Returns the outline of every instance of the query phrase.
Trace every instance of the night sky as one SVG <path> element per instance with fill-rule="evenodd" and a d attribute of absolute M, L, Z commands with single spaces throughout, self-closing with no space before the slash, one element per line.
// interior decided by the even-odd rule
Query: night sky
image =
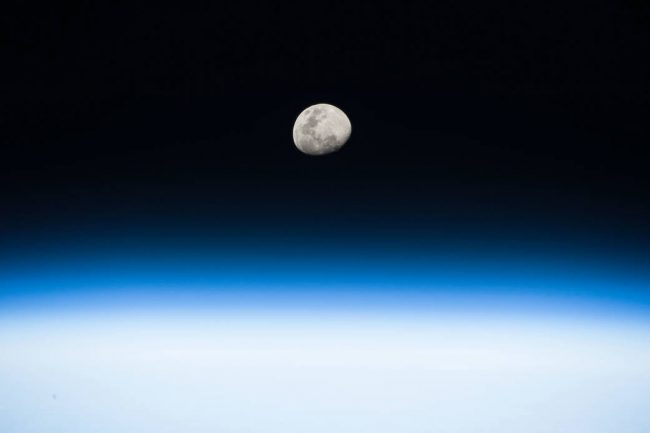
<path fill-rule="evenodd" d="M 34 238 L 91 225 L 98 232 L 142 224 L 143 228 L 213 230 L 243 223 L 252 230 L 274 230 L 282 225 L 337 232 L 372 226 L 443 231 L 445 225 L 500 231 L 530 225 L 531 234 L 552 227 L 560 232 L 593 230 L 593 236 L 626 237 L 639 248 L 648 238 L 650 172 L 647 168 L 649 75 L 647 5 L 635 2 L 584 7 L 576 2 L 527 3 L 441 2 L 429 6 L 384 2 L 325 3 L 297 8 L 287 5 L 238 2 L 235 7 L 214 2 L 195 5 L 160 4 L 155 9 L 131 3 L 104 7 L 46 5 L 3 14 L 2 146 L 3 250 L 8 253 Z M 297 114 L 307 105 L 323 101 L 341 106 L 352 120 L 355 135 L 343 152 L 326 158 L 309 158 L 294 151 L 290 131 Z"/>

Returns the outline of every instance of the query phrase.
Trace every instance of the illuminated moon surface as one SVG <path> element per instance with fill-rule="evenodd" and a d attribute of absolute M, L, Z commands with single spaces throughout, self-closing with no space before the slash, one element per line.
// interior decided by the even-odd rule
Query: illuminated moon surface
<path fill-rule="evenodd" d="M 338 151 L 348 140 L 351 134 L 351 122 L 343 111 L 333 105 L 321 103 L 306 108 L 298 117 L 295 122 L 293 130 L 293 139 L 296 146 L 303 153 L 314 156 L 329 154 Z"/>

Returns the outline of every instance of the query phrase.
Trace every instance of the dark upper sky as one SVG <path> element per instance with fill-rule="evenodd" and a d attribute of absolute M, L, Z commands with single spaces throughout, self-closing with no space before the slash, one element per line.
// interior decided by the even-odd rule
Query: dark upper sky
<path fill-rule="evenodd" d="M 448 227 L 466 224 L 477 230 L 497 230 L 522 224 L 571 229 L 592 225 L 595 233 L 612 228 L 632 239 L 647 239 L 650 216 L 650 170 L 648 164 L 650 89 L 650 6 L 644 2 L 591 3 L 498 1 L 399 2 L 305 2 L 300 9 L 277 2 L 158 3 L 152 7 L 131 2 L 63 7 L 51 2 L 2 13 L 3 73 L 0 108 L 2 207 L 0 232 L 8 252 L 24 237 L 78 227 L 172 226 L 178 224 L 196 228 L 243 223 L 255 228 L 288 219 L 318 221 L 323 229 L 350 224 L 362 226 Z M 353 124 L 352 140 L 339 154 L 310 159 L 293 148 L 290 128 L 301 109 L 317 102 L 331 102 L 346 111 Z"/>

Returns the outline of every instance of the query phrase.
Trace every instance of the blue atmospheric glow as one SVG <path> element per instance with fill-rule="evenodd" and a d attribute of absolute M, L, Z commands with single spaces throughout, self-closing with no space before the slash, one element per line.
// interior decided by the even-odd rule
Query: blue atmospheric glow
<path fill-rule="evenodd" d="M 613 263 L 527 256 L 435 254 L 322 253 L 173 253 L 158 251 L 153 255 L 85 254 L 18 259 L 0 269 L 0 427 L 2 433 L 233 432 L 257 433 L 408 432 L 646 433 L 650 428 L 647 404 L 650 399 L 650 278 L 642 271 Z"/>
<path fill-rule="evenodd" d="M 650 272 L 640 267 L 624 266 L 607 259 L 578 261 L 571 257 L 554 254 L 541 255 L 465 254 L 443 250 L 426 254 L 407 254 L 402 250 L 389 254 L 370 251 L 308 250 L 290 253 L 286 251 L 226 251 L 210 252 L 153 250 L 139 255 L 117 252 L 106 254 L 95 252 L 17 259 L 0 268 L 0 313 L 9 314 L 26 309 L 127 307 L 131 308 L 170 305 L 225 306 L 232 305 L 273 307 L 329 305 L 333 308 L 428 308 L 435 307 L 488 310 L 547 310 L 601 314 L 646 315 L 650 308 Z"/>

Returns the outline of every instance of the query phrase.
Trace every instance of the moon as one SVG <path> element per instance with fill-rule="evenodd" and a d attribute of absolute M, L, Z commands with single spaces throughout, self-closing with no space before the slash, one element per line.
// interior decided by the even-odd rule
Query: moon
<path fill-rule="evenodd" d="M 320 103 L 311 106 L 302 111 L 296 120 L 293 129 L 293 139 L 296 146 L 300 151 L 308 155 L 317 156 L 333 153 L 341 149 L 348 140 L 351 134 L 351 122 L 343 111 L 332 105 L 324 103 Z"/>

